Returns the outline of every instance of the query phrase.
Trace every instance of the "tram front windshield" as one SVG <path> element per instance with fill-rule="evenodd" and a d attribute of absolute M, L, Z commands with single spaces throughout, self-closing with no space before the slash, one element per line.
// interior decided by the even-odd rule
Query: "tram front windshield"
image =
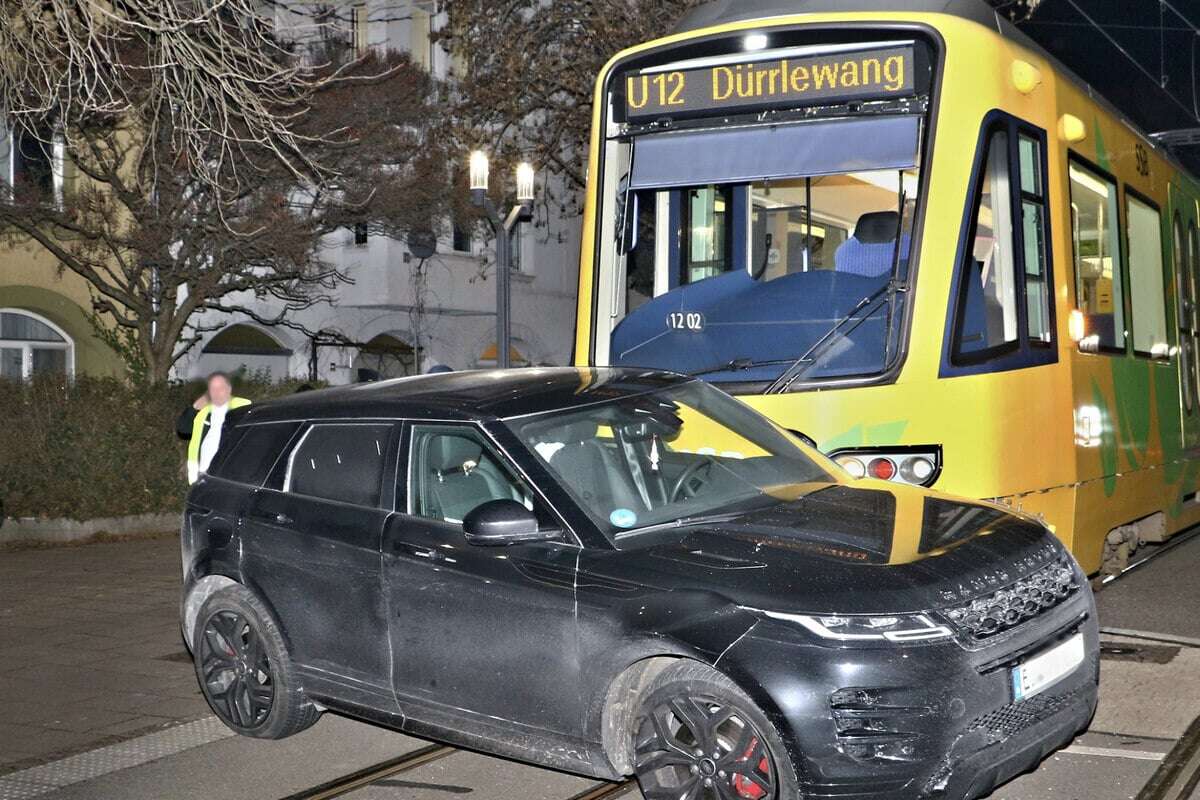
<path fill-rule="evenodd" d="M 887 369 L 897 354 L 918 196 L 921 119 L 915 116 L 852 119 L 630 138 L 617 152 L 622 178 L 614 183 L 616 284 L 613 288 L 608 360 L 611 364 L 665 368 L 700 375 L 713 382 L 765 382 L 769 390 L 784 391 L 810 382 L 877 374 Z"/>

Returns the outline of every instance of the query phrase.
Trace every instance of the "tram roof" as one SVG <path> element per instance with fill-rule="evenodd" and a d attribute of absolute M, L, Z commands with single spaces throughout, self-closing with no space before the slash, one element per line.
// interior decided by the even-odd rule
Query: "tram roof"
<path fill-rule="evenodd" d="M 1190 158 L 1186 166 L 1180 155 L 1161 145 L 1150 137 L 1145 129 L 1089 82 L 1085 80 L 1053 54 L 982 0 L 904 0 L 902 8 L 894 0 L 713 0 L 693 9 L 680 20 L 674 32 L 681 33 L 748 20 L 807 14 L 858 13 L 863 12 L 944 14 L 972 21 L 993 29 L 999 34 L 1040 55 L 1050 62 L 1058 72 L 1074 83 L 1093 100 L 1134 130 L 1161 156 L 1179 169 L 1194 175 L 1200 175 L 1200 171 Z"/>

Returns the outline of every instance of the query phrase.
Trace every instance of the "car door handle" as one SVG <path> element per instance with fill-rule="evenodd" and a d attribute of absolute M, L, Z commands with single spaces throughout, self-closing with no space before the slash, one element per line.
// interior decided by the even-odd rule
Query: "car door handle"
<path fill-rule="evenodd" d="M 282 513 L 263 511 L 252 511 L 248 516 L 258 520 L 280 525 L 291 525 L 294 521 L 292 518 Z"/>
<path fill-rule="evenodd" d="M 394 546 L 394 551 L 400 555 L 406 555 L 427 560 L 441 560 L 443 557 L 442 553 L 436 548 L 411 544 L 402 542 L 397 542 Z"/>

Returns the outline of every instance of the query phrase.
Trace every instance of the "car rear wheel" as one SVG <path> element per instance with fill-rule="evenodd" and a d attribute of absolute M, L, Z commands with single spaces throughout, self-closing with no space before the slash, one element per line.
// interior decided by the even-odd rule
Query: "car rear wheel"
<path fill-rule="evenodd" d="M 198 615 L 193 637 L 193 655 L 197 676 L 206 701 L 221 721 L 239 734 L 255 738 L 281 739 L 310 727 L 321 713 L 304 695 L 278 626 L 267 610 L 254 594 L 242 586 L 230 586 L 215 593 L 205 602 Z"/>
<path fill-rule="evenodd" d="M 776 731 L 757 707 L 730 679 L 697 662 L 680 661 L 656 676 L 643 694 L 634 722 L 632 747 L 634 769 L 645 800 L 788 800 L 799 796 L 794 771 Z"/>

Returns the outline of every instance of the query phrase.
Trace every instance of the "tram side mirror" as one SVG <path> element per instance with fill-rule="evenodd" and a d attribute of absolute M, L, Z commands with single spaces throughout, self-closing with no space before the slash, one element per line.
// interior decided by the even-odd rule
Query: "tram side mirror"
<path fill-rule="evenodd" d="M 621 180 L 618 187 L 618 197 L 616 226 L 618 255 L 624 255 L 632 251 L 637 246 L 637 225 L 639 214 L 639 204 L 638 193 L 630 190 L 628 173 Z"/>
<path fill-rule="evenodd" d="M 558 531 L 541 530 L 534 513 L 519 502 L 509 499 L 498 499 L 483 503 L 467 514 L 463 521 L 463 532 L 468 544 L 487 546 L 500 546 L 523 542 L 548 540 L 557 537 Z"/>

